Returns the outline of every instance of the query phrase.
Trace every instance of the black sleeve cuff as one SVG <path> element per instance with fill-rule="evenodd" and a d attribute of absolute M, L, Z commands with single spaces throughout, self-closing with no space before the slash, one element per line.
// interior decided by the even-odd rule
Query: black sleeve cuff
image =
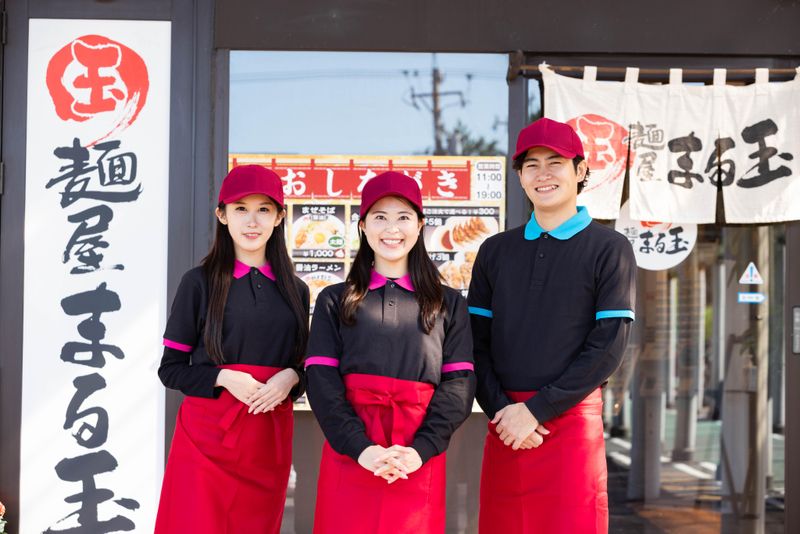
<path fill-rule="evenodd" d="M 555 409 L 551 405 L 544 394 L 540 393 L 525 401 L 525 404 L 540 424 L 552 419 L 558 415 Z"/>
<path fill-rule="evenodd" d="M 291 368 L 297 373 L 299 379 L 298 384 L 293 387 L 290 391 L 289 395 L 292 402 L 296 401 L 305 393 L 307 385 L 307 379 L 306 374 L 302 367 L 303 366 L 296 366 Z"/>
<path fill-rule="evenodd" d="M 505 393 L 498 389 L 500 392 L 493 396 L 486 390 L 481 390 L 480 386 L 478 386 L 475 397 L 480 407 L 489 419 L 493 419 L 497 412 L 509 405 L 513 403 L 512 402 Z M 477 381 L 481 379 L 476 376 Z"/>
<path fill-rule="evenodd" d="M 411 445 L 418 453 L 422 461 L 423 465 L 429 460 L 440 453 L 430 441 L 423 437 L 417 436 L 414 440 Z"/>
<path fill-rule="evenodd" d="M 221 394 L 224 388 L 216 385 L 217 379 L 219 374 L 222 369 L 216 367 L 204 366 L 203 372 L 202 383 L 204 384 L 203 391 L 207 391 L 209 395 L 201 395 L 210 398 L 218 398 Z M 189 395 L 194 395 L 194 393 L 184 392 Z"/>
<path fill-rule="evenodd" d="M 353 459 L 356 462 L 363 451 L 370 446 L 375 445 L 366 435 L 359 434 L 350 438 L 344 449 L 341 453 L 346 455 Z"/>

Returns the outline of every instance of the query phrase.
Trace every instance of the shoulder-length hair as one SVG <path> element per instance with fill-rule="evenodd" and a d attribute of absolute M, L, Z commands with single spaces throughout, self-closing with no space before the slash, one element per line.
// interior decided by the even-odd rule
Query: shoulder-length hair
<path fill-rule="evenodd" d="M 409 252 L 408 259 L 409 274 L 413 283 L 415 296 L 420 308 L 420 317 L 424 333 L 429 334 L 435 325 L 438 315 L 443 312 L 444 299 L 441 274 L 429 257 L 424 242 L 421 231 L 416 243 Z M 345 287 L 341 301 L 341 319 L 343 324 L 350 326 L 355 324 L 358 307 L 367 295 L 375 256 L 363 231 L 359 230 L 360 245 L 345 283 Z M 420 220 L 424 220 L 424 215 L 414 206 L 408 203 L 414 210 Z"/>
<path fill-rule="evenodd" d="M 225 363 L 222 347 L 222 336 L 224 312 L 233 275 L 235 256 L 233 240 L 226 225 L 217 220 L 214 242 L 208 254 L 201 263 L 209 284 L 209 296 L 204 333 L 204 343 L 210 358 L 218 365 Z M 290 308 L 297 322 L 297 330 L 294 347 L 293 362 L 297 366 L 303 359 L 308 337 L 308 316 L 302 303 L 299 289 L 295 280 L 293 267 L 288 255 L 285 240 L 285 216 L 280 224 L 274 228 L 266 246 L 265 259 L 270 265 L 275 276 L 275 282 L 281 295 Z M 224 212 L 225 204 L 220 201 L 218 208 Z M 279 211 L 285 210 L 272 201 Z"/>

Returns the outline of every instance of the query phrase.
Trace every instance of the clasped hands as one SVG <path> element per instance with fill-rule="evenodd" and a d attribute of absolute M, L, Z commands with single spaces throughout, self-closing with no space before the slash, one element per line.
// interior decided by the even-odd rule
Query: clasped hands
<path fill-rule="evenodd" d="M 248 413 L 257 414 L 272 411 L 288 396 L 291 390 L 299 381 L 299 377 L 293 369 L 289 368 L 280 371 L 263 383 L 255 379 L 250 373 L 228 369 L 222 369 L 218 375 L 215 386 L 225 387 L 234 397 L 248 406 Z"/>
<path fill-rule="evenodd" d="M 385 480 L 389 485 L 399 479 L 407 479 L 410 474 L 418 470 L 422 465 L 422 460 L 415 448 L 396 445 L 386 448 L 379 445 L 373 445 L 366 448 L 359 456 L 358 463 L 364 468 Z"/>
<path fill-rule="evenodd" d="M 550 431 L 540 424 L 524 403 L 514 403 L 506 406 L 497 412 L 491 422 L 496 425 L 496 430 L 499 435 L 499 439 L 507 446 L 511 446 L 513 450 L 536 448 L 543 443 L 544 436 L 548 435 Z"/>

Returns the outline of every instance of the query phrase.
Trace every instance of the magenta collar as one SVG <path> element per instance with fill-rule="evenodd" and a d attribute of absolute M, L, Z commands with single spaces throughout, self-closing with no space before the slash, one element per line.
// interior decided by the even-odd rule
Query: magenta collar
<path fill-rule="evenodd" d="M 235 260 L 233 272 L 234 279 L 238 279 L 246 275 L 250 272 L 251 267 L 238 260 Z M 275 276 L 269 263 L 266 263 L 257 269 L 265 276 L 273 281 L 276 280 Z"/>
<path fill-rule="evenodd" d="M 384 286 L 387 283 L 388 279 L 372 269 L 369 286 L 369 290 L 374 290 Z M 409 274 L 407 274 L 402 277 L 395 280 L 396 283 L 401 287 L 412 292 L 415 290 Z"/>

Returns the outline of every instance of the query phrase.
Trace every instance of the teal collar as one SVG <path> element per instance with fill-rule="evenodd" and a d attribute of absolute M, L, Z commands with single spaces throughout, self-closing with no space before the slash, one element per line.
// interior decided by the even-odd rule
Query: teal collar
<path fill-rule="evenodd" d="M 534 240 L 540 237 L 542 233 L 547 233 L 553 237 L 560 240 L 565 240 L 569 239 L 583 230 L 588 227 L 592 220 L 585 206 L 578 206 L 576 214 L 548 233 L 539 225 L 535 218 L 534 213 L 532 213 L 529 221 L 526 225 L 524 234 L 525 240 Z"/>

